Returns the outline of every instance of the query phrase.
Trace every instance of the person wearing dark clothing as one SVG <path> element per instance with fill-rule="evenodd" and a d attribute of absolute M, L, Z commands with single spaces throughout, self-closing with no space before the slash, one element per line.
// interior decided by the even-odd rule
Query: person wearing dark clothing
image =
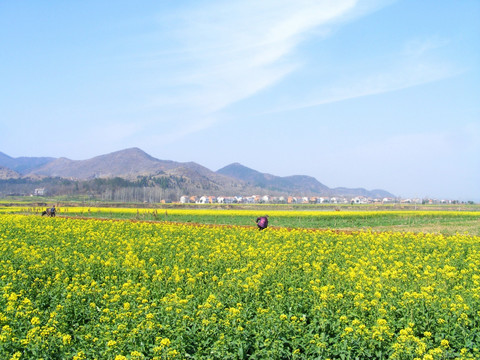
<path fill-rule="evenodd" d="M 257 218 L 255 222 L 256 222 L 259 230 L 263 230 L 263 229 L 267 228 L 268 224 L 268 215 L 264 215 L 266 216 L 259 217 Z"/>
<path fill-rule="evenodd" d="M 42 212 L 42 216 L 46 215 L 52 217 L 54 217 L 56 212 L 55 206 L 54 204 L 51 208 L 47 208 L 46 210 Z"/>

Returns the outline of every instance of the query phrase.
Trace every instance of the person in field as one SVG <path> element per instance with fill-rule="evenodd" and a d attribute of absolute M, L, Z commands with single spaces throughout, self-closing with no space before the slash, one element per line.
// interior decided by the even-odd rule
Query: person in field
<path fill-rule="evenodd" d="M 266 216 L 258 217 L 255 221 L 260 231 L 266 228 L 267 228 L 268 224 L 268 215 L 264 215 Z"/>
<path fill-rule="evenodd" d="M 56 211 L 55 205 L 54 204 L 51 208 L 47 208 L 46 210 L 42 212 L 42 216 L 46 215 L 51 217 L 55 217 Z"/>

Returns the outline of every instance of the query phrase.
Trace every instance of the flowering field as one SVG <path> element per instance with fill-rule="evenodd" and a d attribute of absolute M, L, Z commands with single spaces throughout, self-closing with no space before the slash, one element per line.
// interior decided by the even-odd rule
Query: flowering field
<path fill-rule="evenodd" d="M 230 209 L 217 209 L 185 208 L 175 209 L 92 207 L 73 207 L 61 206 L 57 208 L 57 216 L 70 217 L 83 217 L 170 222 L 252 226 L 254 219 L 260 215 L 268 214 L 270 218 L 270 226 L 277 227 L 302 228 L 317 228 L 328 229 L 390 231 L 388 230 L 439 233 L 452 235 L 467 232 L 473 235 L 480 235 L 480 211 L 404 210 L 391 210 L 387 207 L 383 207 L 379 210 L 349 210 L 345 211 L 309 210 L 308 205 L 301 210 L 288 210 L 282 209 L 282 205 L 267 207 L 259 205 L 254 210 Z M 0 206 L 0 213 L 13 213 L 40 214 L 46 207 Z"/>
<path fill-rule="evenodd" d="M 1 214 L 0 222 L 0 359 L 348 359 L 480 359 L 480 237 L 465 235 L 451 236 L 392 232 L 382 233 L 364 232 L 344 233 L 278 228 L 261 231 L 244 227 L 189 226 L 184 224 L 89 220 Z"/>

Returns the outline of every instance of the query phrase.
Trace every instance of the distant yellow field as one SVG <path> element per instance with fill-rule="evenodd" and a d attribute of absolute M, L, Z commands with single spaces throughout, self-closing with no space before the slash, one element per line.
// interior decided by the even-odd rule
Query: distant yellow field
<path fill-rule="evenodd" d="M 439 216 L 480 218 L 480 211 L 449 211 L 433 210 L 429 211 L 423 210 L 413 211 L 409 210 L 367 211 L 358 210 L 354 211 L 314 210 L 262 210 L 261 208 L 253 210 L 219 209 L 163 209 L 108 207 L 84 207 L 80 206 L 70 207 L 60 207 L 57 207 L 57 214 L 86 214 L 90 213 L 110 215 L 111 214 L 127 214 L 131 215 L 140 214 L 140 215 L 158 213 L 166 213 L 170 215 L 218 216 L 228 216 L 232 217 L 245 216 L 253 217 L 265 213 L 272 217 L 358 217 L 366 218 L 366 217 L 391 216 L 401 216 L 405 217 L 414 216 Z M 7 207 L 0 207 L 0 213 L 29 213 L 34 212 L 39 213 L 46 209 L 45 207 L 13 206 Z"/>
<path fill-rule="evenodd" d="M 283 209 L 279 207 L 267 208 L 260 206 L 252 210 L 232 209 L 204 209 L 200 208 L 166 209 L 144 208 L 92 207 L 68 207 L 58 206 L 57 211 L 57 216 L 66 217 L 81 217 L 111 219 L 125 219 L 145 221 L 209 224 L 216 225 L 231 225 L 251 226 L 258 216 L 268 214 L 270 218 L 270 227 L 304 228 L 323 229 L 334 229 L 346 231 L 369 230 L 380 232 L 385 231 L 419 232 L 452 235 L 459 233 L 468 233 L 474 235 L 480 235 L 480 211 L 450 210 L 392 210 L 386 207 L 379 210 L 343 210 L 339 211 L 327 210 L 304 210 L 309 208 L 295 210 Z M 0 213 L 41 214 L 45 207 L 7 207 L 0 207 Z"/>

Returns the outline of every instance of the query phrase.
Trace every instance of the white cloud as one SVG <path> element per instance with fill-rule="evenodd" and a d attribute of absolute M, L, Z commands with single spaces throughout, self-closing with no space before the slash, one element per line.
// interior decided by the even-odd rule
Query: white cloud
<path fill-rule="evenodd" d="M 175 130 L 167 132 L 171 139 L 176 139 L 208 128 L 220 119 L 218 112 L 241 100 L 251 97 L 278 83 L 294 72 L 303 68 L 308 56 L 297 51 L 301 42 L 319 34 L 335 24 L 353 20 L 392 2 L 386 1 L 325 0 L 321 1 L 251 1 L 214 2 L 191 9 L 183 9 L 167 23 L 174 26 L 167 36 L 174 45 L 162 51 L 174 71 L 163 71 L 159 81 L 166 86 L 150 104 L 159 110 L 159 116 L 150 123 L 175 122 Z M 436 81 L 456 75 L 462 71 L 431 56 L 433 51 L 448 44 L 448 40 L 433 37 L 412 39 L 400 45 L 397 51 L 388 55 L 382 54 L 383 62 L 372 61 L 369 69 L 355 68 L 355 63 L 350 63 L 341 78 L 337 76 L 328 82 L 320 78 L 310 78 L 310 88 L 301 89 L 302 93 L 279 97 L 292 99 L 290 104 L 279 104 L 275 112 L 309 107 L 361 97 L 395 91 Z"/>
<path fill-rule="evenodd" d="M 224 3 L 215 3 L 210 7 L 190 11 L 180 17 L 174 32 L 180 44 L 180 53 L 189 57 L 180 80 L 175 73 L 175 79 L 164 79 L 182 90 L 180 95 L 170 99 L 186 106 L 196 109 L 204 114 L 208 114 L 224 108 L 240 100 L 252 96 L 274 84 L 296 69 L 300 60 L 295 58 L 295 50 L 301 41 L 310 36 L 309 31 L 342 17 L 355 8 L 357 2 L 353 0 L 331 1 L 332 0 L 293 2 L 286 1 L 239 1 Z"/>
<path fill-rule="evenodd" d="M 368 6 L 356 0 L 303 0 L 292 2 L 288 0 L 238 1 L 225 2 L 214 1 L 191 8 L 182 7 L 176 14 L 169 13 L 159 17 L 159 22 L 165 30 L 157 36 L 166 44 L 160 52 L 151 52 L 151 60 L 146 54 L 138 58 L 139 67 L 152 69 L 152 80 L 159 83 L 157 95 L 145 99 L 146 106 L 152 115 L 141 120 L 144 128 L 155 129 L 163 140 L 170 143 L 192 134 L 209 128 L 223 118 L 219 113 L 238 101 L 252 97 L 277 84 L 304 65 L 306 58 L 297 51 L 302 42 L 313 37 L 322 37 L 331 25 L 358 11 L 365 13 Z M 379 1 L 366 0 L 373 9 Z"/>
<path fill-rule="evenodd" d="M 454 76 L 466 71 L 444 61 L 438 60 L 431 55 L 432 51 L 448 44 L 447 40 L 438 40 L 427 39 L 423 41 L 416 40 L 407 42 L 402 48 L 386 57 L 380 62 L 372 58 L 373 69 L 366 71 L 362 69 L 351 68 L 341 69 L 345 74 L 326 84 L 317 86 L 320 88 L 310 90 L 313 95 L 303 96 L 308 100 L 297 100 L 292 104 L 281 106 L 271 112 L 286 111 L 322 105 L 352 99 L 391 92 L 442 80 Z"/>

